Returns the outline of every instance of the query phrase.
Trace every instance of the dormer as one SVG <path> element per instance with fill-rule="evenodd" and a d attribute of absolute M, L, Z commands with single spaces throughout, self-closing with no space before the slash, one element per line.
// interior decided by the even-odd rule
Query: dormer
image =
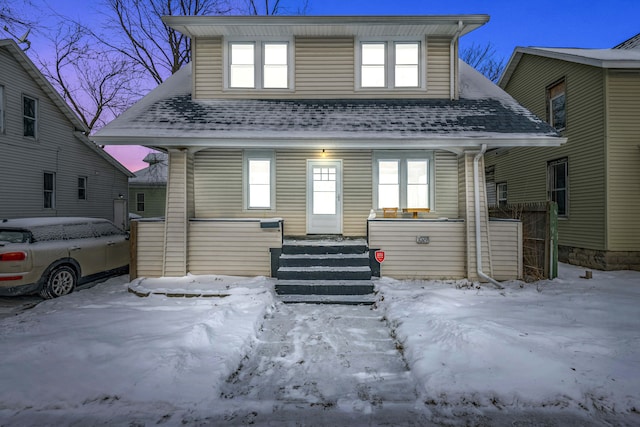
<path fill-rule="evenodd" d="M 168 25 L 192 39 L 192 98 L 199 99 L 239 98 L 264 99 L 395 98 L 458 99 L 458 43 L 461 36 L 487 23 L 490 18 L 486 15 L 447 15 L 443 16 L 212 16 L 167 16 L 162 19 Z"/>

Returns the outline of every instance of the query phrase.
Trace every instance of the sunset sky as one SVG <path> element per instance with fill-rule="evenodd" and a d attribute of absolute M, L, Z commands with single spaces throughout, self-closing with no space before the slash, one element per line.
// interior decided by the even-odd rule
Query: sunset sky
<path fill-rule="evenodd" d="M 582 0 L 540 0 L 533 2 L 514 0 L 364 0 L 309 0 L 308 15 L 397 15 L 462 14 L 487 14 L 491 17 L 488 24 L 462 38 L 461 49 L 474 44 L 483 46 L 490 42 L 495 49 L 497 59 L 503 58 L 505 66 L 515 47 L 520 46 L 610 48 L 640 33 L 638 18 L 640 14 L 640 0 L 617 0 L 586 2 Z M 39 10 L 34 10 L 34 14 L 47 14 L 47 9 L 62 15 L 97 23 L 101 20 L 96 8 L 97 2 L 82 0 L 33 0 Z M 106 150 L 133 171 L 148 166 L 141 161 L 148 150 L 141 147 L 110 147 Z M 45 48 L 35 38 L 31 49 Z M 292 5 L 296 0 L 281 0 Z"/>

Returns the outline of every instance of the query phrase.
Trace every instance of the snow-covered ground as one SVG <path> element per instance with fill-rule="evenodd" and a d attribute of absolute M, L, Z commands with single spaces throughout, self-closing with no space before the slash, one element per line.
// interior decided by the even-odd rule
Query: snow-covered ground
<path fill-rule="evenodd" d="M 56 300 L 45 301 L 15 316 L 0 319 L 0 425 L 281 425 L 640 425 L 640 272 L 593 272 L 593 279 L 581 279 L 585 269 L 561 264 L 560 279 L 529 284 L 508 282 L 504 291 L 465 282 L 377 280 L 379 300 L 375 307 L 282 305 L 273 294 L 272 278 L 188 277 L 159 283 L 165 289 L 201 288 L 209 294 L 228 293 L 227 297 L 176 298 L 159 295 L 140 297 L 128 292 L 128 277 L 119 277 Z"/>

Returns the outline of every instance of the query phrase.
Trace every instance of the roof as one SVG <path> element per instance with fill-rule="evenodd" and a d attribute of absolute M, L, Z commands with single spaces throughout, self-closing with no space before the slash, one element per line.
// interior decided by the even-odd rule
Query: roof
<path fill-rule="evenodd" d="M 0 48 L 5 48 L 23 68 L 33 80 L 43 91 L 60 111 L 69 121 L 75 129 L 74 136 L 83 144 L 87 146 L 96 153 L 121 172 L 128 176 L 132 176 L 131 172 L 101 148 L 97 146 L 87 138 L 89 130 L 63 99 L 52 85 L 19 46 L 16 42 L 10 39 L 0 39 Z"/>
<path fill-rule="evenodd" d="M 250 36 L 267 36 L 280 37 L 299 36 L 322 37 L 357 36 L 361 37 L 378 36 L 420 36 L 429 35 L 454 36 L 459 31 L 463 35 L 489 22 L 489 15 L 437 15 L 379 16 L 164 16 L 162 19 L 164 23 L 189 37 Z"/>
<path fill-rule="evenodd" d="M 167 185 L 168 167 L 168 156 L 164 153 L 149 153 L 144 159 L 145 162 L 150 163 L 148 167 L 139 170 L 135 172 L 135 176 L 129 179 L 130 186 L 142 185 L 159 186 Z"/>
<path fill-rule="evenodd" d="M 596 49 L 574 48 L 554 48 L 532 47 L 517 47 L 513 53 L 498 84 L 504 89 L 514 71 L 518 65 L 523 55 L 532 55 L 587 65 L 601 68 L 614 69 L 640 69 L 640 49 Z"/>
<path fill-rule="evenodd" d="M 637 35 L 613 47 L 615 48 L 612 49 L 640 49 L 640 34 L 637 34 Z"/>
<path fill-rule="evenodd" d="M 195 100 L 191 98 L 191 67 L 185 67 L 123 114 L 95 134 L 93 138 L 104 144 L 136 144 L 152 146 L 201 146 L 259 148 L 329 148 L 338 146 L 346 148 L 442 148 L 449 149 L 486 143 L 492 146 L 545 145 L 559 145 L 565 141 L 546 123 L 521 106 L 511 97 L 467 64 L 461 62 L 460 100 L 436 99 L 224 99 Z"/>

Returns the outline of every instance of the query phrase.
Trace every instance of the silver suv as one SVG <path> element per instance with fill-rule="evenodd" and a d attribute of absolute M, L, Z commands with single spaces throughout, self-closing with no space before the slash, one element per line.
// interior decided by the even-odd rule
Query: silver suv
<path fill-rule="evenodd" d="M 38 292 L 44 298 L 54 298 L 71 293 L 78 284 L 93 280 L 101 276 L 127 271 L 129 262 L 129 252 L 128 235 L 106 219 L 67 217 L 53 217 L 51 218 L 0 219 L 0 295 L 18 295 Z"/>

